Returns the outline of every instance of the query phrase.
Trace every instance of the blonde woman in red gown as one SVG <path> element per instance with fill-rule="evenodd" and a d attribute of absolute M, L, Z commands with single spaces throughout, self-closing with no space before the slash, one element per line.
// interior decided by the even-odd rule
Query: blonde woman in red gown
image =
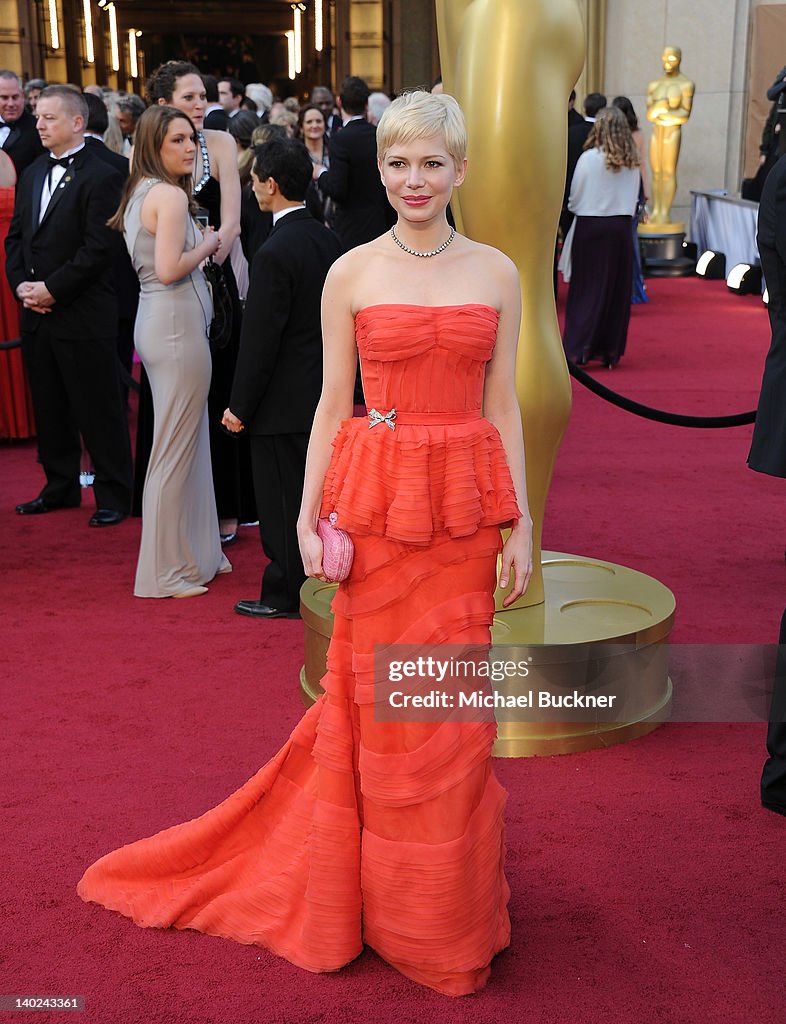
<path fill-rule="evenodd" d="M 501 584 L 515 576 L 506 604 L 524 592 L 531 570 L 531 525 L 527 509 L 521 420 L 513 383 L 520 314 L 519 275 L 507 256 L 452 233 L 444 214 L 453 188 L 464 179 L 466 140 L 462 114 L 452 97 L 418 92 L 402 96 L 389 107 L 378 127 L 379 170 L 398 218 L 394 231 L 348 253 L 333 266 L 323 292 L 324 384 L 311 435 L 299 533 L 306 572 L 322 579 L 322 545 L 315 531 L 317 517 L 334 512 L 355 543 L 354 566 L 333 601 L 334 627 L 321 699 L 308 711 L 278 754 L 240 790 L 203 816 L 107 855 L 89 869 L 78 886 L 81 896 L 124 913 L 143 926 L 190 928 L 264 946 L 311 971 L 337 971 L 369 945 L 403 974 L 448 995 L 464 995 L 484 986 L 492 959 L 509 941 L 502 816 L 505 796 L 491 769 L 494 722 L 384 722 L 374 719 L 373 646 L 391 643 L 489 645 L 498 554 L 502 550 Z M 360 353 L 367 402 L 377 415 L 352 419 L 356 355 Z M 514 526 L 502 548 L 500 525 Z"/>
<path fill-rule="evenodd" d="M 26 376 L 21 348 L 0 351 L 0 438 L 25 439 L 35 435 L 32 401 Z M 19 305 L 9 286 L 5 273 L 5 241 L 13 213 L 17 175 L 12 160 L 0 149 L 0 341 L 19 339 Z"/>

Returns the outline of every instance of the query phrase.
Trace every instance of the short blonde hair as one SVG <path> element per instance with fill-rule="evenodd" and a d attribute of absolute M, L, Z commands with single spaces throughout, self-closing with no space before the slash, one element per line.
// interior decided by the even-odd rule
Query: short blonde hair
<path fill-rule="evenodd" d="M 464 116 L 456 99 L 447 93 L 435 94 L 419 90 L 405 93 L 394 100 L 384 112 L 377 127 L 377 147 L 378 159 L 382 161 L 386 152 L 397 142 L 406 144 L 415 140 L 440 135 L 444 141 L 447 150 L 458 168 L 466 158 L 467 136 Z"/>

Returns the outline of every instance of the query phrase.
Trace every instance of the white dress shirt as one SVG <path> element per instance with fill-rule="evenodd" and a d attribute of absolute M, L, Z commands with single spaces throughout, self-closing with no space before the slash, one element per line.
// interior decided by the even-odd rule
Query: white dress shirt
<path fill-rule="evenodd" d="M 278 211 L 273 214 L 273 227 L 286 215 L 296 210 L 305 209 L 305 204 L 302 204 L 286 208 Z"/>
<path fill-rule="evenodd" d="M 10 133 L 11 129 L 11 125 L 7 124 L 2 120 L 0 120 L 0 148 L 4 147 L 6 141 Z"/>
<path fill-rule="evenodd" d="M 51 198 L 55 191 L 61 183 L 69 168 L 64 167 L 58 164 L 53 164 L 44 180 L 41 196 L 39 211 L 39 223 L 42 221 Z M 84 142 L 78 146 L 67 151 L 61 155 L 60 159 L 67 157 L 72 157 L 84 148 Z"/>

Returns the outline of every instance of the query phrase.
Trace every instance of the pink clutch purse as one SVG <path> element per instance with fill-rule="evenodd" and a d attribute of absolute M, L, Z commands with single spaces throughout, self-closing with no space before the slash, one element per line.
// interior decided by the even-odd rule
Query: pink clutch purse
<path fill-rule="evenodd" d="M 335 526 L 338 517 L 334 511 L 328 518 L 319 518 L 317 525 L 317 533 L 323 544 L 323 573 L 329 582 L 343 582 L 347 577 L 351 569 L 354 553 L 354 545 L 349 535 L 343 530 Z"/>

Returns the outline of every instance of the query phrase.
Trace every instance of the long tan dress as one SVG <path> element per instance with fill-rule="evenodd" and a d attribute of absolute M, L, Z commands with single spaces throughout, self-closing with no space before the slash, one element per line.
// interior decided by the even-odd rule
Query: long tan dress
<path fill-rule="evenodd" d="M 137 597 L 167 597 L 210 581 L 218 573 L 232 571 L 221 547 L 211 467 L 207 415 L 207 397 L 211 376 L 211 357 L 207 333 L 212 316 L 212 300 L 201 268 L 169 286 L 162 283 L 155 274 L 154 253 L 155 237 L 143 227 L 140 217 L 142 202 L 156 180 L 148 179 L 137 188 L 126 209 L 124 233 L 131 259 L 140 280 L 140 301 L 135 327 L 135 345 L 151 383 L 155 420 L 153 442 L 143 495 L 142 535 L 134 591 Z M 190 219 L 184 251 L 194 248 L 198 241 L 198 228 Z"/>

